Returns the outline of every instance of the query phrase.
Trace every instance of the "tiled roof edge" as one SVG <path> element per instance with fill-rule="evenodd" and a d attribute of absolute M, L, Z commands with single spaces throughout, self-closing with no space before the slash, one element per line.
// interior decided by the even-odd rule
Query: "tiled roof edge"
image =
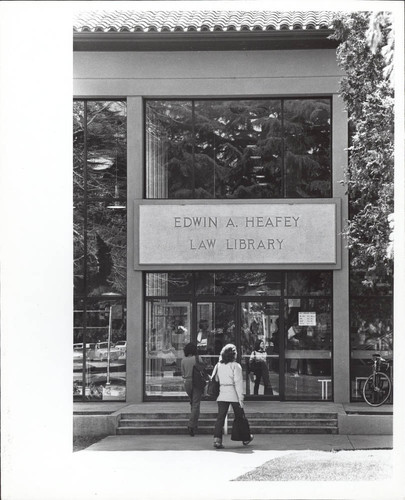
<path fill-rule="evenodd" d="M 134 32 L 153 33 L 167 33 L 214 32 L 265 31 L 292 30 L 296 31 L 305 30 L 330 30 L 334 12 L 330 11 L 288 11 L 284 12 L 274 11 L 142 11 L 121 10 L 108 11 L 85 11 L 76 16 L 73 23 L 73 30 L 75 34 L 82 33 Z"/>

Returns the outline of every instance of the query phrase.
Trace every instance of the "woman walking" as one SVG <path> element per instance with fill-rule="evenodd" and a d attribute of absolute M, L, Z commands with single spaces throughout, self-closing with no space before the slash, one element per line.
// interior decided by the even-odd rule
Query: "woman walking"
<path fill-rule="evenodd" d="M 229 409 L 229 405 L 231 404 L 235 415 L 235 419 L 243 419 L 244 415 L 243 406 L 244 408 L 243 382 L 242 369 L 240 364 L 236 362 L 237 353 L 236 348 L 233 344 L 226 344 L 221 351 L 219 361 L 213 371 L 213 376 L 219 381 L 220 387 L 220 392 L 217 399 L 218 407 L 218 413 L 215 425 L 214 436 L 214 447 L 218 449 L 224 448 L 222 441 L 222 435 L 225 419 Z M 249 439 L 243 442 L 244 445 L 247 445 L 254 439 L 252 434 Z"/>
<path fill-rule="evenodd" d="M 191 408 L 191 412 L 188 424 L 188 432 L 190 436 L 194 436 L 197 430 L 200 411 L 200 404 L 204 390 L 193 382 L 193 367 L 199 364 L 198 354 L 196 345 L 192 343 L 188 343 L 184 348 L 184 357 L 181 362 L 181 371 L 184 382 L 185 390 L 189 398 Z"/>

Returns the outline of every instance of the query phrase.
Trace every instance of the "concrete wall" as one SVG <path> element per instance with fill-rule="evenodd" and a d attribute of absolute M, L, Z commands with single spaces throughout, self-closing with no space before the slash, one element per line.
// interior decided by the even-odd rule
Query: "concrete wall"
<path fill-rule="evenodd" d="M 134 270 L 137 249 L 134 243 L 137 231 L 134 209 L 142 200 L 143 172 L 143 120 L 142 97 L 245 97 L 262 97 L 318 95 L 333 96 L 333 171 L 334 177 L 333 196 L 341 198 L 343 219 L 347 217 L 347 200 L 340 182 L 347 159 L 344 150 L 347 145 L 347 121 L 343 106 L 337 95 L 341 73 L 336 63 L 335 49 L 319 50 L 243 51 L 209 52 L 74 52 L 74 97 L 126 97 L 128 105 L 128 253 L 127 378 L 127 402 L 142 402 L 143 370 L 143 333 L 142 272 Z M 349 402 L 349 330 L 348 307 L 348 261 L 347 252 L 342 244 L 342 270 L 334 272 L 334 401 Z"/>
<path fill-rule="evenodd" d="M 324 50 L 217 52 L 174 52 L 170 53 L 142 52 L 104 52 L 98 53 L 78 52 L 74 53 L 74 96 L 218 96 L 253 96 L 322 94 L 330 95 L 338 92 L 338 80 L 342 74 L 335 63 L 335 50 Z"/>
<path fill-rule="evenodd" d="M 389 415 L 354 415 L 338 414 L 338 422 L 339 434 L 348 435 L 393 435 L 393 417 Z"/>
<path fill-rule="evenodd" d="M 73 436 L 90 436 L 115 435 L 117 426 L 118 425 L 117 416 L 105 415 L 74 415 L 73 420 Z"/>

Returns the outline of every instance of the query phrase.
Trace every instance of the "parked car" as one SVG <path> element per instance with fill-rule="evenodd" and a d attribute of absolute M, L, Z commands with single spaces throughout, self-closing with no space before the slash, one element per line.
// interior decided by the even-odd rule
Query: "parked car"
<path fill-rule="evenodd" d="M 74 361 L 78 361 L 83 359 L 83 343 L 75 343 L 77 344 L 73 344 L 73 359 Z M 87 343 L 86 346 L 86 359 L 90 359 L 91 360 L 95 358 L 95 343 Z"/>
<path fill-rule="evenodd" d="M 73 347 L 73 361 L 81 361 L 83 358 L 83 344 L 74 344 Z"/>
<path fill-rule="evenodd" d="M 119 341 L 115 343 L 115 348 L 118 349 L 123 357 L 126 355 L 126 348 L 127 342 L 125 341 Z"/>
<path fill-rule="evenodd" d="M 95 359 L 102 360 L 107 360 L 108 358 L 108 342 L 100 342 L 95 345 Z M 121 353 L 121 351 L 115 347 L 113 343 L 110 343 L 110 350 L 109 348 L 110 356 L 110 360 L 116 360 L 120 357 Z"/>

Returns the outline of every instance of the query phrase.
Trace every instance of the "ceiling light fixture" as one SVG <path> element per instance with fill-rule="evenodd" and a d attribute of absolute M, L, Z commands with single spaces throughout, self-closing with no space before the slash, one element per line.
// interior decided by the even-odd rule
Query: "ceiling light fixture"
<path fill-rule="evenodd" d="M 113 160 L 106 158 L 92 158 L 87 160 L 87 162 L 92 170 L 95 171 L 104 171 L 110 168 L 114 164 Z"/>

